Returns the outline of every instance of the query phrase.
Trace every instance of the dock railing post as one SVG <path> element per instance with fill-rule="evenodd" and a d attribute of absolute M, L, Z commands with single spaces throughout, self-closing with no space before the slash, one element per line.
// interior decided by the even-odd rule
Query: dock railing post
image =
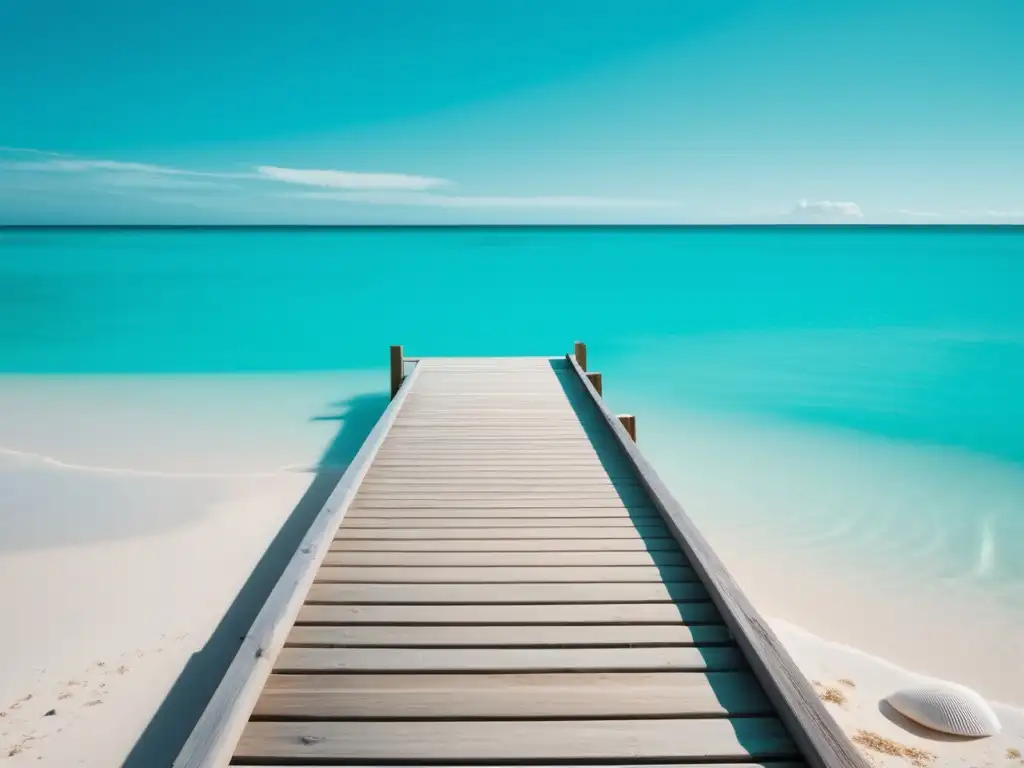
<path fill-rule="evenodd" d="M 634 443 L 636 442 L 636 423 L 634 415 L 619 415 L 618 420 L 629 435 L 629 436 Z"/>
<path fill-rule="evenodd" d="M 598 394 L 603 397 L 602 384 L 602 376 L 600 372 L 587 372 L 587 376 L 590 382 Z"/>
<path fill-rule="evenodd" d="M 390 366 L 391 396 L 392 400 L 396 396 L 402 384 L 404 376 L 404 366 L 403 347 L 400 345 L 392 345 L 390 348 Z"/>
<path fill-rule="evenodd" d="M 583 371 L 587 371 L 587 356 L 586 343 L 577 340 L 574 345 L 574 355 L 577 362 Z"/>

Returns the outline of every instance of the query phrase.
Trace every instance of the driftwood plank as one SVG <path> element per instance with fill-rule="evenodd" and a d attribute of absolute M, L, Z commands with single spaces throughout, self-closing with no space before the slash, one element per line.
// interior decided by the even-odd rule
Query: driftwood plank
<path fill-rule="evenodd" d="M 697 579 L 689 566 L 642 566 L 620 567 L 613 566 L 553 567 L 532 566 L 452 567 L 387 567 L 337 566 L 323 565 L 316 575 L 316 582 L 416 583 L 547 583 L 570 582 L 587 583 L 610 582 L 632 582 L 693 581 Z"/>
<path fill-rule="evenodd" d="M 731 642 L 724 625 L 706 625 L 690 626 L 678 625 L 569 625 L 477 626 L 429 625 L 407 626 L 380 625 L 340 626 L 294 626 L 285 645 L 292 647 L 318 647 L 337 648 L 360 647 L 419 648 L 438 647 L 444 648 L 559 647 L 595 647 L 694 646 L 723 645 Z"/>
<path fill-rule="evenodd" d="M 547 721 L 449 721 L 267 722 L 250 722 L 236 750 L 236 758 L 268 760 L 406 760 L 457 761 L 461 762 L 506 760 L 643 760 L 704 759 L 715 761 L 796 757 L 796 749 L 779 721 L 773 718 L 695 719 L 663 719 Z"/>
<path fill-rule="evenodd" d="M 361 485 L 362 492 L 392 489 L 426 491 L 451 489 L 460 491 L 477 489 L 498 492 L 513 492 L 517 490 L 537 490 L 541 487 L 545 490 L 564 492 L 588 491 L 613 492 L 617 490 L 646 493 L 633 479 L 613 481 L 596 468 L 588 477 L 577 477 L 556 475 L 540 478 L 544 484 L 539 487 L 537 474 L 532 474 L 517 478 L 488 477 L 483 475 L 473 476 L 466 474 L 460 477 L 440 476 L 435 472 L 416 477 L 407 472 L 377 473 L 371 478 L 367 478 Z"/>
<path fill-rule="evenodd" d="M 573 446 L 552 444 L 537 440 L 524 440 L 513 446 L 506 441 L 492 446 L 467 444 L 465 440 L 454 440 L 447 442 L 432 440 L 416 445 L 403 442 L 399 447 L 393 446 L 382 452 L 382 460 L 392 460 L 402 458 L 413 459 L 446 458 L 472 460 L 476 459 L 507 460 L 511 461 L 529 459 L 534 461 L 547 459 L 578 463 L 591 466 L 600 465 L 600 452 L 592 443 L 584 441 L 577 442 Z"/>
<path fill-rule="evenodd" d="M 628 519 L 650 523 L 661 522 L 660 514 L 652 508 L 632 507 L 628 509 L 624 506 L 590 507 L 561 507 L 557 508 L 533 507 L 507 508 L 486 506 L 487 502 L 481 502 L 480 506 L 471 508 L 451 506 L 444 508 L 415 506 L 414 502 L 402 507 L 353 507 L 346 516 L 347 521 L 368 517 L 379 518 L 496 518 L 557 518 L 580 517 L 587 518 L 602 517 Z"/>
<path fill-rule="evenodd" d="M 553 494 L 518 495 L 504 494 L 461 494 L 457 493 L 443 494 L 407 494 L 389 493 L 385 495 L 368 494 L 359 496 L 359 509 L 398 509 L 409 508 L 441 510 L 486 508 L 495 509 L 510 509 L 527 508 L 555 510 L 565 508 L 608 508 L 620 510 L 640 506 L 640 499 L 630 500 L 611 495 L 565 494 L 560 496 Z M 650 509 L 643 508 L 650 517 Z"/>
<path fill-rule="evenodd" d="M 565 470 L 554 467 L 536 467 L 532 469 L 519 469 L 515 467 L 501 466 L 486 468 L 455 467 L 447 468 L 412 465 L 401 467 L 388 467 L 381 465 L 371 470 L 374 483 L 393 478 L 408 482 L 421 481 L 455 486 L 475 482 L 548 484 L 565 482 L 602 484 L 609 483 L 617 485 L 635 483 L 634 478 L 627 473 L 611 474 L 602 466 L 597 466 Z"/>
<path fill-rule="evenodd" d="M 397 467 L 418 468 L 438 467 L 456 469 L 465 472 L 492 469 L 542 470 L 546 469 L 559 471 L 575 469 L 621 473 L 629 471 L 613 458 L 605 459 L 597 454 L 575 453 L 553 450 L 541 450 L 534 445 L 517 450 L 489 451 L 470 447 L 457 451 L 444 451 L 437 449 L 395 452 L 382 457 L 379 467 L 390 471 Z"/>
<path fill-rule="evenodd" d="M 720 762 L 710 763 L 688 761 L 684 764 L 673 761 L 658 760 L 656 768 L 808 768 L 805 762 L 795 762 L 790 760 L 778 761 L 773 759 L 770 763 L 745 761 L 741 763 L 729 762 Z M 298 762 L 290 762 L 286 765 L 274 764 L 261 760 L 257 763 L 263 768 L 321 768 L 325 763 L 310 764 L 305 759 Z M 374 761 L 373 766 L 347 761 L 343 764 L 349 768 L 408 768 L 409 764 L 390 764 L 386 762 Z M 530 762 L 530 768 L 594 768 L 594 764 L 585 765 L 568 763 L 546 764 L 542 762 Z M 600 763 L 601 768 L 636 768 L 637 763 L 604 762 Z M 242 765 L 247 764 L 235 761 L 232 765 Z"/>
<path fill-rule="evenodd" d="M 566 527 L 589 528 L 621 528 L 666 534 L 667 530 L 659 519 L 648 518 L 635 522 L 627 515 L 602 517 L 561 517 L 554 514 L 537 517 L 515 517 L 511 516 L 495 517 L 444 517 L 440 513 L 435 517 L 378 517 L 360 516 L 345 520 L 342 530 L 347 531 L 369 528 L 383 528 L 388 529 L 412 526 L 420 528 L 448 528 L 455 529 L 484 528 L 488 529 L 507 528 L 523 528 L 525 533 L 537 531 L 542 528 L 562 528 Z"/>
<path fill-rule="evenodd" d="M 667 536 L 667 530 L 640 531 L 634 526 L 586 526 L 577 524 L 523 527 L 512 527 L 508 526 L 471 528 L 467 527 L 424 527 L 410 520 L 407 527 L 359 527 L 346 524 L 340 527 L 337 538 L 345 540 L 368 539 L 388 539 L 392 540 L 413 539 L 480 539 L 487 540 L 510 539 L 524 540 L 537 539 L 629 539 L 643 541 L 650 539 L 664 540 Z"/>
<path fill-rule="evenodd" d="M 307 604 L 327 603 L 368 604 L 498 604 L 502 603 L 521 604 L 588 603 L 701 601 L 708 600 L 706 590 L 698 581 L 684 582 L 663 581 L 658 583 L 633 583 L 629 582 L 586 584 L 573 583 L 537 584 L 512 583 L 500 584 L 489 583 L 475 584 L 370 584 L 314 583 L 307 596 Z"/>
<path fill-rule="evenodd" d="M 255 719 L 353 720 L 358 719 L 450 719 L 602 717 L 608 718 L 671 717 L 771 716 L 774 711 L 750 672 L 582 673 L 499 674 L 272 675 L 254 712 Z"/>
<path fill-rule="evenodd" d="M 597 445 L 588 433 L 588 428 L 581 425 L 563 427 L 525 422 L 521 424 L 503 424 L 494 420 L 471 416 L 473 423 L 460 426 L 446 425 L 439 421 L 435 423 L 422 422 L 416 425 L 402 423 L 391 437 L 391 446 L 405 446 L 417 443 L 440 443 L 447 442 L 458 445 L 465 441 L 498 445 L 508 442 L 527 441 L 548 441 L 560 443 L 582 443 L 586 445 Z M 600 445 L 609 446 L 608 437 L 601 437 Z"/>
<path fill-rule="evenodd" d="M 622 460 L 597 458 L 597 456 L 556 456 L 538 457 L 527 454 L 518 454 L 514 457 L 486 456 L 475 454 L 452 455 L 448 454 L 429 454 L 410 456 L 395 456 L 376 460 L 374 466 L 390 470 L 400 467 L 415 469 L 435 468 L 458 470 L 462 472 L 474 472 L 478 470 L 498 470 L 571 472 L 576 469 L 585 470 L 603 470 L 609 474 L 616 473 L 625 474 L 629 473 L 629 465 Z"/>
<path fill-rule="evenodd" d="M 362 485 L 361 497 L 380 496 L 423 496 L 429 498 L 472 495 L 531 496 L 541 495 L 557 497 L 566 496 L 630 499 L 639 502 L 647 500 L 645 492 L 636 486 L 623 484 L 614 485 L 610 482 L 599 482 L 588 479 L 581 480 L 569 479 L 562 480 L 527 478 L 516 481 L 477 479 L 458 481 L 442 479 L 411 479 L 395 477 Z"/>
<path fill-rule="evenodd" d="M 410 539 L 370 540 L 341 538 L 334 541 L 330 551 L 373 552 L 619 552 L 634 551 L 669 552 L 678 550 L 678 544 L 672 538 L 558 539 L 428 539 L 424 540 Z"/>
<path fill-rule="evenodd" d="M 662 603 L 547 604 L 509 605 L 328 605 L 305 604 L 299 612 L 296 624 L 455 624 L 464 625 L 569 624 L 718 624 L 722 620 L 713 604 L 701 602 Z"/>
<path fill-rule="evenodd" d="M 652 553 L 645 551 L 621 552 L 433 552 L 408 553 L 380 552 L 329 552 L 321 564 L 332 566 L 389 566 L 393 567 L 434 566 L 462 567 L 467 566 L 565 567 L 604 566 L 681 566 L 687 563 L 679 551 Z"/>
<path fill-rule="evenodd" d="M 607 648 L 603 647 L 567 648 L 325 648 L 285 647 L 276 658 L 274 672 L 283 673 L 387 672 L 405 671 L 414 672 L 543 672 L 588 670 L 613 671 L 641 670 L 718 671 L 745 668 L 743 657 L 736 649 L 727 647 L 669 647 Z"/>

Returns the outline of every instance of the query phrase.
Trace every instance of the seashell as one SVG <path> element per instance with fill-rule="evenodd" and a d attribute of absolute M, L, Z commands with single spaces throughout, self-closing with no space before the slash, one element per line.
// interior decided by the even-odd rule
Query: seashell
<path fill-rule="evenodd" d="M 953 735 L 976 737 L 992 736 L 1000 732 L 1001 726 L 995 713 L 987 702 L 976 692 L 966 687 L 948 683 L 904 689 L 890 695 L 887 699 L 888 703 L 901 714 L 911 720 L 930 729 Z"/>

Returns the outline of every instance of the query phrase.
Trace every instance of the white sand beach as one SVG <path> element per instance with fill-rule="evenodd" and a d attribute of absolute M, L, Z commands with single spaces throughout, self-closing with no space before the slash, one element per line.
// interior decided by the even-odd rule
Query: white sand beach
<path fill-rule="evenodd" d="M 1024 470 L 1011 464 L 949 450 L 933 449 L 865 436 L 679 411 L 646 402 L 637 413 L 643 448 L 679 500 L 762 613 L 925 674 L 968 684 L 989 698 L 1024 707 L 1024 585 L 1018 552 L 1024 530 L 1018 510 L 1024 495 Z"/>
<path fill-rule="evenodd" d="M 884 704 L 884 698 L 899 688 L 911 687 L 936 680 L 897 666 L 844 645 L 827 642 L 783 621 L 770 621 L 772 627 L 800 668 L 811 681 L 831 714 L 873 765 L 890 767 L 901 766 L 1005 766 L 1024 766 L 1024 710 L 1000 704 L 992 704 L 1004 730 L 996 736 L 980 739 L 966 739 L 938 734 L 915 725 Z"/>
<path fill-rule="evenodd" d="M 147 768 L 167 764 L 169 745 L 180 744 L 227 663 L 239 638 L 297 543 L 296 525 L 313 512 L 386 403 L 384 394 L 360 398 L 386 381 L 384 372 L 342 375 L 205 377 L 9 377 L 0 379 L 0 579 L 6 624 L 0 636 L 0 757 L 10 764 Z M 994 739 L 962 741 L 924 735 L 886 717 L 878 702 L 918 676 L 847 646 L 863 648 L 930 673 L 956 666 L 956 680 L 1021 705 L 1020 634 L 1008 618 L 1004 626 L 983 606 L 977 606 L 977 636 L 955 631 L 969 617 L 963 604 L 915 593 L 888 595 L 883 582 L 857 581 L 792 552 L 774 559 L 766 547 L 724 521 L 709 535 L 809 678 L 816 681 L 829 709 L 877 765 L 1014 765 L 1014 749 L 1024 750 L 1024 712 L 999 705 L 1004 732 Z M 653 421 L 641 422 L 641 439 L 661 456 L 673 425 L 656 432 Z M 692 488 L 702 505 L 723 504 L 707 485 Z M 971 657 L 971 640 L 982 636 L 986 653 Z M 315 469 L 326 452 L 326 467 Z"/>
<path fill-rule="evenodd" d="M 167 764 L 167 748 L 186 737 L 248 625 L 323 499 L 386 403 L 386 394 L 363 396 L 380 388 L 384 372 L 340 376 L 6 377 L 0 383 L 0 579 L 5 620 L 0 645 L 0 758 L 18 764 L 65 766 L 157 766 Z"/>

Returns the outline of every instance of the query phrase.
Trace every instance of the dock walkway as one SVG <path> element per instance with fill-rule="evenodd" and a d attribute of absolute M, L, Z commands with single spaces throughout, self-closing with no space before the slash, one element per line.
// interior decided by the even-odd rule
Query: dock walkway
<path fill-rule="evenodd" d="M 776 768 L 865 766 L 793 664 L 641 455 L 576 358 L 433 358 L 419 360 L 407 378 L 399 350 L 392 403 L 325 509 L 250 635 L 175 766 L 260 765 L 559 764 L 770 765 Z"/>

